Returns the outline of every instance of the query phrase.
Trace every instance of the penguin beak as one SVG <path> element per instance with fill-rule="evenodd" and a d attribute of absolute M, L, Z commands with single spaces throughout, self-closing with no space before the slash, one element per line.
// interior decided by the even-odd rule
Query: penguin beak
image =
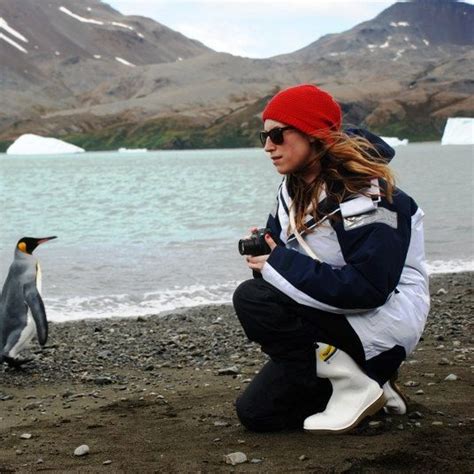
<path fill-rule="evenodd" d="M 57 238 L 57 236 L 50 236 L 52 237 L 39 238 L 37 242 L 38 246 L 39 245 L 46 242 Z"/>

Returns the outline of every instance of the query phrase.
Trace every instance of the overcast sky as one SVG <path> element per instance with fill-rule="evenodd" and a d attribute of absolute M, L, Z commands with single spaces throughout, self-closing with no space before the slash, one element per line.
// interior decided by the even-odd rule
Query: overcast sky
<path fill-rule="evenodd" d="M 395 2 L 391 0 L 205 0 L 102 0 L 124 14 L 136 14 L 149 17 L 191 38 L 196 39 L 215 50 L 243 56 L 263 58 L 294 51 L 309 44 L 325 34 L 344 31 L 361 22 L 372 18 Z"/>
<path fill-rule="evenodd" d="M 209 0 L 102 0 L 124 14 L 137 14 L 151 18 L 191 38 L 196 39 L 215 50 L 248 57 L 263 58 L 294 51 L 309 44 L 325 34 L 342 32 L 361 22 L 370 20 L 396 1 L 390 0 Z"/>

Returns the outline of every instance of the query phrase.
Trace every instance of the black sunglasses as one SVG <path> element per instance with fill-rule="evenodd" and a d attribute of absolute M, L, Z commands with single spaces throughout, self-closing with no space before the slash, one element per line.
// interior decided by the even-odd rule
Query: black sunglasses
<path fill-rule="evenodd" d="M 294 129 L 294 127 L 290 126 L 284 127 L 277 127 L 272 129 L 268 131 L 262 131 L 259 133 L 259 137 L 262 144 L 264 147 L 268 136 L 274 145 L 281 145 L 284 141 L 284 137 L 283 133 L 285 130 Z"/>

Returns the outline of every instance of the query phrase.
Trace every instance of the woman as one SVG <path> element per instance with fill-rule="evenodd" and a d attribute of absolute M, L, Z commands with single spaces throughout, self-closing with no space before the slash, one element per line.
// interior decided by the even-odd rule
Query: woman
<path fill-rule="evenodd" d="M 429 309 L 428 280 L 424 263 L 423 212 L 410 197 L 395 187 L 393 175 L 387 163 L 394 153 L 381 139 L 367 132 L 341 130 L 341 108 L 328 93 L 312 85 L 305 84 L 282 90 L 271 99 L 263 112 L 264 128 L 260 138 L 276 170 L 285 177 L 278 191 L 276 208 L 268 217 L 266 242 L 272 251 L 267 255 L 247 256 L 247 264 L 257 278 L 242 283 L 234 293 L 234 307 L 247 336 L 259 344 L 271 358 L 237 401 L 237 415 L 247 428 L 258 431 L 303 427 L 306 431 L 341 433 L 356 427 L 363 419 L 383 408 L 390 413 L 405 414 L 406 406 L 394 383 L 398 367 L 416 345 L 422 333 Z"/>

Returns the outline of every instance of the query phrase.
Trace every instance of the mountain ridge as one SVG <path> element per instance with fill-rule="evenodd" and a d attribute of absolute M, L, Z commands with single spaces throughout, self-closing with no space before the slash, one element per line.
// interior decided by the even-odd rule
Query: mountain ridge
<path fill-rule="evenodd" d="M 5 105 L 0 114 L 0 141 L 9 142 L 22 133 L 30 132 L 70 138 L 77 144 L 105 148 L 119 146 L 148 146 L 140 134 L 148 136 L 148 145 L 170 148 L 177 147 L 225 146 L 219 135 L 226 137 L 231 146 L 253 146 L 258 144 L 257 133 L 260 123 L 258 107 L 264 107 L 263 100 L 279 89 L 300 82 L 314 83 L 330 91 L 342 105 L 346 122 L 370 127 L 376 132 L 395 134 L 414 139 L 433 139 L 439 137 L 447 117 L 456 114 L 473 115 L 473 34 L 467 26 L 474 23 L 474 7 L 466 3 L 436 0 L 396 3 L 371 20 L 360 24 L 343 33 L 327 35 L 293 53 L 265 59 L 244 58 L 216 52 L 151 20 L 133 15 L 125 16 L 95 0 L 89 0 L 79 10 L 71 0 L 50 0 L 56 21 L 63 22 L 56 29 L 69 32 L 69 38 L 76 46 L 55 52 L 52 47 L 33 56 L 28 64 L 30 80 L 18 73 L 12 60 L 12 46 L 0 40 L 0 58 L 5 72 L 0 81 L 0 97 Z M 0 18 L 13 26 L 33 24 L 31 18 L 13 21 L 4 6 L 13 0 L 0 0 Z M 25 17 L 34 0 L 14 0 Z M 102 39 L 100 55 L 93 52 L 97 34 Z M 83 20 L 109 22 L 103 26 L 79 20 L 71 15 L 79 15 Z M 154 140 L 152 130 L 165 135 L 164 139 Z M 132 56 L 136 64 L 128 65 L 118 60 L 129 61 Z M 61 6 L 70 10 L 71 14 L 60 11 Z"/>

